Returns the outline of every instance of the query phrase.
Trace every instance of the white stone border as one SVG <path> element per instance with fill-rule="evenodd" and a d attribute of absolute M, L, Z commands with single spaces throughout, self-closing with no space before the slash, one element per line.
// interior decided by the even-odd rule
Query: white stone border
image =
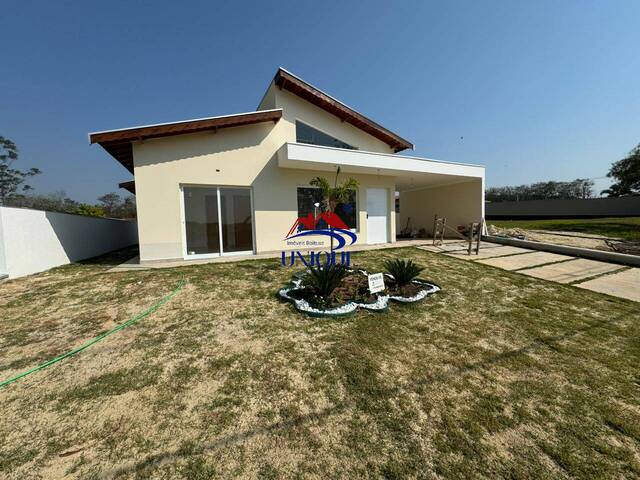
<path fill-rule="evenodd" d="M 314 317 L 333 316 L 341 316 L 350 314 L 354 312 L 359 308 L 363 308 L 369 310 L 379 312 L 386 310 L 390 300 L 396 301 L 400 303 L 412 303 L 417 302 L 441 290 L 440 286 L 421 280 L 415 280 L 411 282 L 425 287 L 415 295 L 411 297 L 394 296 L 384 295 L 377 295 L 377 300 L 373 303 L 348 302 L 338 307 L 331 309 L 319 309 L 312 307 L 306 300 L 293 298 L 289 293 L 300 288 L 302 283 L 302 278 L 296 278 L 291 281 L 291 286 L 285 287 L 279 290 L 278 295 L 282 298 L 294 304 L 297 309 L 302 312 Z M 362 269 L 358 272 L 367 275 L 368 273 Z M 393 278 L 391 275 L 385 274 L 388 278 Z"/>

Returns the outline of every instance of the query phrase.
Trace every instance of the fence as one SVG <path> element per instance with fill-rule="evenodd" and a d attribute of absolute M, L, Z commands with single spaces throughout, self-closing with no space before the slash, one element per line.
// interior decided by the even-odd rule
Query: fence
<path fill-rule="evenodd" d="M 485 206 L 485 216 L 489 219 L 523 219 L 546 218 L 587 218 L 610 217 L 640 216 L 640 196 L 629 196 L 625 197 L 586 199 L 559 199 L 533 200 L 514 202 L 488 202 Z"/>
<path fill-rule="evenodd" d="M 43 271 L 53 267 L 93 257 L 137 243 L 137 225 L 135 221 L 101 218 L 21 208 L 0 207 L 0 278 L 4 276 L 14 278 Z"/>

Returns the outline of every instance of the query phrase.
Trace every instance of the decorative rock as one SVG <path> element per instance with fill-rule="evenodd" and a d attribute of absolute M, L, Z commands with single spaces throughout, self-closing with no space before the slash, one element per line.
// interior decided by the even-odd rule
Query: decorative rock
<path fill-rule="evenodd" d="M 363 308 L 372 311 L 381 312 L 388 308 L 389 299 L 401 303 L 412 303 L 420 301 L 427 297 L 441 290 L 439 286 L 422 280 L 414 280 L 412 283 L 425 287 L 415 295 L 411 297 L 394 296 L 384 295 L 376 295 L 377 299 L 374 303 L 362 303 L 350 301 L 333 309 L 319 309 L 312 306 L 304 299 L 297 299 L 291 296 L 290 293 L 301 288 L 302 280 L 299 276 L 293 279 L 290 286 L 280 289 L 278 294 L 281 298 L 294 304 L 296 309 L 312 317 L 338 317 L 348 315 L 355 312 L 359 308 Z M 358 272 L 367 275 L 367 271 L 361 270 Z"/>

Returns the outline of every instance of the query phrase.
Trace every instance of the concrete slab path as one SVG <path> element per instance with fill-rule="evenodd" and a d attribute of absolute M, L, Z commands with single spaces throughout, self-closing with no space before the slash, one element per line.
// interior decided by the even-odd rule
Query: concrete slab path
<path fill-rule="evenodd" d="M 529 269 L 520 270 L 519 273 L 534 277 L 561 283 L 568 283 L 592 277 L 619 270 L 625 267 L 619 265 L 587 259 L 577 259 L 573 260 Z"/>
<path fill-rule="evenodd" d="M 502 257 L 490 258 L 476 261 L 476 262 L 512 271 L 554 262 L 566 260 L 571 260 L 573 257 L 546 252 L 542 252 L 534 252 Z"/>
<path fill-rule="evenodd" d="M 606 262 L 579 258 L 571 256 L 488 242 L 481 242 L 479 255 L 468 255 L 466 243 L 454 240 L 449 240 L 437 247 L 430 244 L 417 247 L 431 252 L 443 254 L 452 257 L 484 264 L 524 274 L 533 277 L 565 284 L 575 282 L 573 286 L 632 300 L 640 301 L 640 268 L 624 269 L 628 267 Z"/>
<path fill-rule="evenodd" d="M 630 269 L 615 273 L 577 284 L 575 286 L 602 293 L 637 301 L 640 302 L 640 268 L 630 268 Z"/>
<path fill-rule="evenodd" d="M 467 260 L 475 260 L 498 257 L 517 254 L 533 252 L 530 250 L 518 247 L 506 246 L 497 246 L 499 247 L 485 248 L 481 248 L 477 255 L 468 255 L 467 251 L 457 251 L 446 253 L 446 255 Z"/>

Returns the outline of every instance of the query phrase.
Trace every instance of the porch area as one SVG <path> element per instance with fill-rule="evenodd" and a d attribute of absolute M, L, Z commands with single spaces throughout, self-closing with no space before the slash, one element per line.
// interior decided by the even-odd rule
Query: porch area
<path fill-rule="evenodd" d="M 479 222 L 484 216 L 484 183 L 485 171 L 483 166 L 441 161 L 418 157 L 343 149 L 294 143 L 287 143 L 278 151 L 278 164 L 280 168 L 291 169 L 335 172 L 339 168 L 343 175 L 373 175 L 390 179 L 394 191 L 393 200 L 385 211 L 370 211 L 369 192 L 366 192 L 366 226 L 363 230 L 366 235 L 359 243 L 377 243 L 371 239 L 371 224 L 386 225 L 386 240 L 402 237 L 419 238 L 425 239 L 433 236 L 434 216 L 444 217 L 449 228 L 446 237 L 459 238 L 454 231 L 457 227 Z"/>

